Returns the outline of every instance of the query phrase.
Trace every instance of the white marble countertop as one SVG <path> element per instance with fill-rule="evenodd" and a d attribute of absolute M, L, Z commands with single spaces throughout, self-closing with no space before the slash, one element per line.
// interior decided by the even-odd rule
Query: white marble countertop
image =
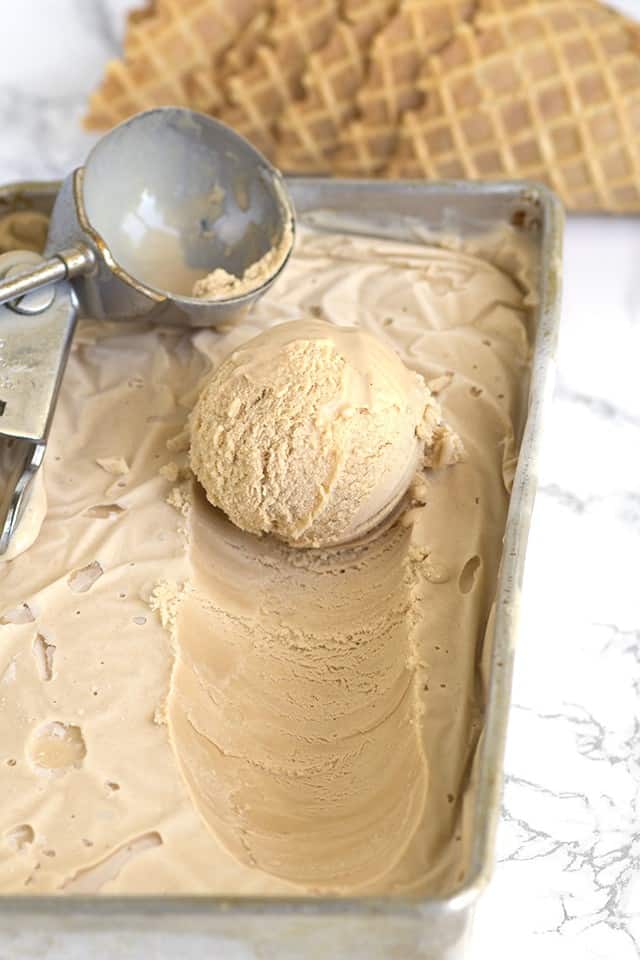
<path fill-rule="evenodd" d="M 531 535 L 506 763 L 506 782 L 495 877 L 478 910 L 471 955 L 476 960 L 538 960 L 631 960 L 640 956 L 640 468 L 640 219 L 571 218 L 566 226 L 565 288 L 555 401 L 544 445 L 539 490 Z M 57 178 L 81 162 L 93 139 L 78 128 L 86 96 L 101 76 L 104 61 L 118 52 L 126 0 L 24 0 L 2 4 L 2 53 L 0 71 L 0 181 Z M 620 0 L 616 5 L 640 17 L 640 0 Z M 102 959 L 93 945 L 87 952 Z"/>

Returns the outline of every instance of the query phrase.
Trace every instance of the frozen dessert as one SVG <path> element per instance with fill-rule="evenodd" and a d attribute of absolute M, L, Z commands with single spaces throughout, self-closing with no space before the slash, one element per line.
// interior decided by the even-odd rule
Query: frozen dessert
<path fill-rule="evenodd" d="M 424 457 L 439 460 L 442 444 L 455 442 L 442 422 L 441 410 L 420 375 L 408 370 L 391 348 L 361 328 L 332 325 L 321 319 L 289 322 L 271 328 L 234 351 L 211 375 L 203 389 L 191 418 L 191 465 L 211 504 L 221 508 L 239 528 L 254 533 L 271 533 L 293 546 L 324 546 L 354 539 L 369 531 L 385 518 L 402 498 Z"/>
<path fill-rule="evenodd" d="M 169 711 L 171 733 L 186 781 L 206 821 L 239 859 L 279 876 L 325 888 L 375 882 L 403 855 L 403 841 L 413 836 L 424 807 L 428 775 L 416 722 L 420 712 L 409 664 L 416 660 L 409 609 L 418 583 L 403 554 L 406 529 L 383 531 L 367 545 L 302 558 L 237 534 L 215 516 L 196 490 L 191 509 L 190 536 L 193 576 L 177 617 L 178 652 Z M 244 531 L 273 534 L 293 546 L 326 547 L 356 540 L 380 524 L 397 505 L 424 462 L 455 462 L 459 448 L 422 376 L 408 369 L 390 347 L 363 329 L 315 320 L 293 320 L 270 328 L 233 351 L 207 380 L 190 421 L 190 463 L 208 498 Z M 248 605 L 237 596 L 239 583 L 251 594 Z"/>
<path fill-rule="evenodd" d="M 530 320 L 526 287 L 483 254 L 327 232 L 302 231 L 286 270 L 253 311 L 217 330 L 81 321 L 65 374 L 45 462 L 46 515 L 33 545 L 0 567 L 0 891 L 28 893 L 283 895 L 389 893 L 445 893 L 456 887 L 468 866 L 471 838 L 466 817 L 473 804 L 474 758 L 483 723 L 485 631 L 491 620 L 511 480 L 525 409 Z M 414 418 L 427 394 L 415 374 L 422 376 L 465 452 L 443 444 L 439 463 L 418 463 L 409 493 L 383 523 L 352 542 L 307 550 L 241 530 L 207 500 L 189 465 L 189 419 L 201 393 L 250 353 L 253 338 L 292 323 L 314 331 L 331 326 L 331 337 L 315 340 L 306 360 L 333 363 L 342 352 L 353 367 L 346 402 L 358 383 L 359 354 L 347 345 L 372 341 L 400 358 L 371 367 L 383 396 L 403 395 L 403 383 L 415 388 Z M 416 441 L 398 412 L 399 439 L 380 423 L 380 437 L 415 450 Z M 324 386 L 309 380 L 312 398 L 322 399 Z M 238 380 L 240 400 L 255 385 Z M 362 443 L 370 440 L 361 414 Z M 502 245 L 512 251 L 513 232 Z"/>
<path fill-rule="evenodd" d="M 404 855 L 425 813 L 430 771 L 421 737 L 421 688 L 416 681 L 420 658 L 412 613 L 421 590 L 419 567 L 409 560 L 410 529 L 396 524 L 366 544 L 323 552 L 291 550 L 237 531 L 196 492 L 190 522 L 193 575 L 191 588 L 178 608 L 176 628 L 177 655 L 169 701 L 169 729 L 181 770 L 205 822 L 240 862 L 316 891 L 342 890 L 384 882 Z"/>
<path fill-rule="evenodd" d="M 239 277 L 220 267 L 195 281 L 192 293 L 194 297 L 209 300 L 222 300 L 243 296 L 261 287 L 277 274 L 289 256 L 293 242 L 293 229 L 290 221 L 285 224 L 280 237 L 261 258 L 250 264 Z"/>

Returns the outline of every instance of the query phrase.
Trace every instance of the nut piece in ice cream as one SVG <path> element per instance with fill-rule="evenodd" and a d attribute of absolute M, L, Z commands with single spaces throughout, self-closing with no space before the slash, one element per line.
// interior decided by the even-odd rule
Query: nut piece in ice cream
<path fill-rule="evenodd" d="M 292 321 L 267 330 L 232 353 L 206 382 L 191 417 L 191 466 L 212 505 L 221 508 L 238 527 L 253 533 L 271 533 L 293 546 L 316 547 L 347 542 L 371 530 L 398 504 L 426 455 L 428 462 L 442 462 L 434 450 L 444 444 L 451 450 L 451 432 L 443 425 L 440 409 L 420 375 L 409 370 L 392 350 L 365 330 L 315 321 Z"/>

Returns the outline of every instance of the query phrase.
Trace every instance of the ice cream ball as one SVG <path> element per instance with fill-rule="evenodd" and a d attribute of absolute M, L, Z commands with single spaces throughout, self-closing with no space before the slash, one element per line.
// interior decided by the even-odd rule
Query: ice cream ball
<path fill-rule="evenodd" d="M 240 528 L 255 534 L 270 534 L 295 547 L 324 547 L 348 542 L 372 530 L 397 506 L 426 457 L 431 463 L 437 450 L 451 435 L 442 420 L 441 409 L 419 374 L 409 369 L 384 342 L 362 328 L 336 325 L 320 320 L 301 320 L 276 325 L 234 350 L 206 380 L 190 418 L 190 464 L 210 503 L 221 510 Z"/>

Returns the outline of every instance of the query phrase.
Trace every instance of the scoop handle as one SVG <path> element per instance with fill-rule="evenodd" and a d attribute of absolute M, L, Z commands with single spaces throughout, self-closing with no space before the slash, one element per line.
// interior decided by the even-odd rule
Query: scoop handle
<path fill-rule="evenodd" d="M 77 300 L 71 284 L 63 279 L 54 285 L 15 298 L 0 307 L 0 435 L 37 442 L 45 442 L 62 374 L 68 354 L 77 314 Z M 46 262 L 36 254 L 24 250 L 0 255 L 0 275 L 10 280 L 26 271 L 37 271 Z"/>
<path fill-rule="evenodd" d="M 9 285 L 9 301 L 0 307 L 0 483 L 0 556 L 6 552 L 28 501 L 33 480 L 44 456 L 48 433 L 62 376 L 69 352 L 77 315 L 77 300 L 73 288 L 66 280 L 68 264 L 57 256 L 48 262 L 32 252 L 15 251 L 0 256 L 0 277 L 6 277 L 5 288 Z M 62 269 L 62 278 L 53 283 L 53 277 L 58 277 Z M 26 282 L 16 288 L 15 280 Z"/>
<path fill-rule="evenodd" d="M 63 250 L 39 264 L 11 277 L 0 280 L 0 305 L 8 302 L 12 302 L 27 294 L 60 281 L 91 272 L 96 262 L 94 253 L 87 247 L 79 247 Z"/>

